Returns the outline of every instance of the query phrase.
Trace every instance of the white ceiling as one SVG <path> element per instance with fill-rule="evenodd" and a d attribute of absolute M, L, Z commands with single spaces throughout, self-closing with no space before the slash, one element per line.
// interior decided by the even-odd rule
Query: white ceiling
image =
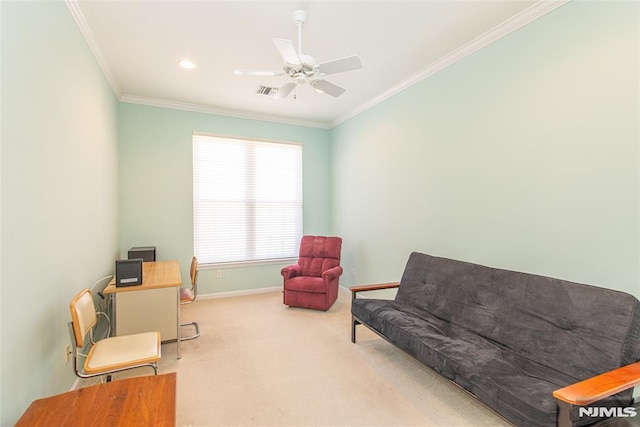
<path fill-rule="evenodd" d="M 383 1 L 265 1 L 194 1 L 184 0 L 162 1 L 109 1 L 67 0 L 67 4 L 116 94 L 120 100 L 132 102 L 324 127 L 332 127 L 388 96 L 527 23 L 566 1 L 509 0 Z M 288 82 L 288 77 L 236 76 L 234 69 L 281 69 L 282 61 L 272 42 L 273 37 L 289 39 L 297 46 L 297 30 L 290 14 L 297 9 L 307 10 L 308 17 L 303 29 L 303 50 L 321 63 L 357 53 L 363 64 L 363 69 L 329 76 L 325 79 L 348 89 L 343 95 L 337 98 L 316 92 L 307 85 L 298 86 L 296 99 L 290 95 L 287 99 L 277 100 L 254 93 L 259 85 L 279 87 Z M 176 63 L 186 57 L 198 65 L 193 71 L 180 68 Z"/>

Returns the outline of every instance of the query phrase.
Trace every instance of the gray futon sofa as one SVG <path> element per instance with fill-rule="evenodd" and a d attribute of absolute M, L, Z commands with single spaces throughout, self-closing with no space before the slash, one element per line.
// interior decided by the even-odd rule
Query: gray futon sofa
<path fill-rule="evenodd" d="M 640 381 L 640 308 L 635 297 L 622 292 L 519 272 L 498 269 L 414 252 L 410 256 L 399 284 L 352 287 L 352 340 L 355 344 L 356 325 L 362 324 L 474 395 L 477 399 L 517 426 L 562 425 L 587 425 L 607 416 L 616 421 L 621 421 L 634 414 L 630 387 Z M 395 300 L 363 298 L 357 297 L 357 292 L 399 286 Z M 597 377 L 595 386 L 584 380 L 613 370 L 617 371 Z M 594 391 L 598 393 L 587 396 L 583 390 Z M 554 392 L 562 398 L 554 398 Z"/>

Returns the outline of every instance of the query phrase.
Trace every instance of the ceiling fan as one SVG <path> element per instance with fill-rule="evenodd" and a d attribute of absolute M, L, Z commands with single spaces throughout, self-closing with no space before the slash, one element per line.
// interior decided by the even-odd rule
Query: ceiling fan
<path fill-rule="evenodd" d="M 292 15 L 298 30 L 298 50 L 297 53 L 292 42 L 285 39 L 274 38 L 273 40 L 276 48 L 285 62 L 281 71 L 256 70 L 235 70 L 235 75 L 264 76 L 287 76 L 293 80 L 279 89 L 274 97 L 276 99 L 284 99 L 300 84 L 308 83 L 316 90 L 334 97 L 338 97 L 344 93 L 345 89 L 322 78 L 324 76 L 363 68 L 361 62 L 357 55 L 342 58 L 318 64 L 312 56 L 302 53 L 302 27 L 307 18 L 307 12 L 303 10 L 295 10 Z"/>

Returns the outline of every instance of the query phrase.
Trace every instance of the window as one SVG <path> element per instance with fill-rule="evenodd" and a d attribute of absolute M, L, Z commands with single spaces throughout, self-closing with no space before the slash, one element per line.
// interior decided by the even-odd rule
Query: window
<path fill-rule="evenodd" d="M 193 134 L 194 252 L 201 264 L 265 261 L 297 257 L 297 252 L 302 233 L 302 146 L 297 144 L 268 142 L 238 139 L 199 134 Z"/>

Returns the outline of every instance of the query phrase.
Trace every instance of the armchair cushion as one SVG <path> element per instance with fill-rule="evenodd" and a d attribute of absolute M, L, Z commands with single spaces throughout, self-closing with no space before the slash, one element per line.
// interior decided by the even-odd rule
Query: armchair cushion
<path fill-rule="evenodd" d="M 322 293 L 326 292 L 326 286 L 323 278 L 319 277 L 303 276 L 298 277 L 291 278 L 287 283 L 287 289 L 289 290 L 306 292 L 317 293 Z"/>
<path fill-rule="evenodd" d="M 301 275 L 308 276 L 320 277 L 324 271 L 340 265 L 341 238 L 318 236 L 304 236 L 301 242 L 299 259 L 298 264 L 301 268 Z"/>

